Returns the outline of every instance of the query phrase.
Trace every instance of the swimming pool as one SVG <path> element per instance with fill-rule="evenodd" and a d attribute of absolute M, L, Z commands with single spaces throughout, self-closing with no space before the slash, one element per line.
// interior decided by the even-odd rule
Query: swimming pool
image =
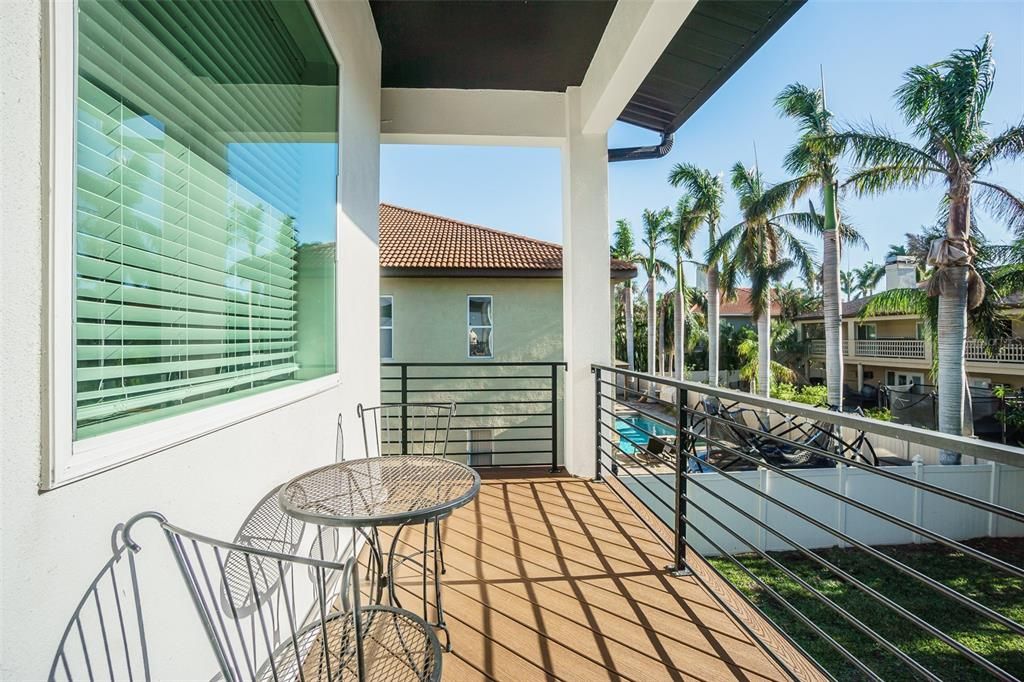
<path fill-rule="evenodd" d="M 616 420 L 615 427 L 617 433 L 624 437 L 620 439 L 619 447 L 625 454 L 634 454 L 639 446 L 646 446 L 649 441 L 648 433 L 660 436 L 674 435 L 675 430 L 659 422 L 640 416 L 624 416 Z"/>

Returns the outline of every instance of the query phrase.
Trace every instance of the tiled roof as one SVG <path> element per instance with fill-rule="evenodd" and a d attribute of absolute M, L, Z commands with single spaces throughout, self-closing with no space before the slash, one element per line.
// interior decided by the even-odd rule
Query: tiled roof
<path fill-rule="evenodd" d="M 864 309 L 869 301 L 879 294 L 872 294 L 871 296 L 863 297 L 850 301 L 842 302 L 842 318 L 853 318 L 858 316 Z M 1012 309 L 1024 307 L 1024 292 L 1013 292 L 997 301 L 996 305 L 1001 308 L 1008 308 Z M 799 314 L 796 319 L 807 320 L 823 319 L 823 312 L 820 310 Z"/>
<path fill-rule="evenodd" d="M 720 306 L 719 314 L 723 316 L 752 316 L 752 307 L 750 299 L 751 288 L 737 287 L 735 300 L 723 300 Z M 773 317 L 781 315 L 781 307 L 778 301 L 773 298 L 771 302 L 771 314 Z"/>
<path fill-rule="evenodd" d="M 382 203 L 380 207 L 380 269 L 479 270 L 522 271 L 560 271 L 562 267 L 562 247 L 556 244 L 423 212 Z M 612 259 L 611 270 L 627 276 L 636 272 L 636 265 Z"/>

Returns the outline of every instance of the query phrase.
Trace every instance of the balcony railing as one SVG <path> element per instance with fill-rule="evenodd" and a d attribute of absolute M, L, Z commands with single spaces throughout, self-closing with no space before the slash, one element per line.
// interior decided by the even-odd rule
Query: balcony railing
<path fill-rule="evenodd" d="M 559 437 L 561 390 L 565 362 L 458 362 L 454 363 L 412 362 L 383 362 L 382 367 L 382 403 L 456 403 L 456 411 L 452 419 L 448 445 L 448 454 L 466 456 L 467 463 L 473 466 L 514 466 L 546 464 L 555 472 L 561 466 Z M 414 419 L 403 414 L 400 434 L 384 454 L 409 453 L 409 444 L 416 442 Z"/>
<path fill-rule="evenodd" d="M 925 359 L 925 345 L 923 340 L 917 339 L 904 339 L 880 338 L 871 340 L 855 340 L 854 345 L 855 355 L 861 357 L 899 358 L 912 359 Z"/>
<path fill-rule="evenodd" d="M 811 354 L 814 355 L 824 356 L 826 353 L 826 343 L 824 339 L 811 339 L 809 348 Z M 848 355 L 848 340 L 843 338 L 842 347 L 842 351 L 843 355 Z"/>
<path fill-rule="evenodd" d="M 1019 585 L 1024 573 L 1019 554 L 1024 527 L 1024 450 L 691 383 L 657 378 L 604 366 L 595 366 L 596 474 L 623 497 L 675 557 L 674 568 L 714 592 L 717 585 L 731 585 L 739 599 L 722 599 L 737 621 L 754 617 L 812 660 L 828 679 L 975 679 L 991 675 L 1002 680 L 1024 677 L 1018 652 L 1024 640 Z M 940 451 L 962 453 L 965 461 L 960 467 L 925 463 Z M 655 383 L 654 396 L 633 394 L 624 375 Z M 881 446 L 885 441 L 907 444 L 908 461 L 890 457 Z M 765 630 L 747 630 L 769 650 L 773 649 Z"/>
<path fill-rule="evenodd" d="M 985 343 L 975 339 L 968 339 L 966 347 L 965 356 L 967 360 L 985 362 L 999 362 L 1024 363 L 1024 339 L 1014 338 L 1005 343 L 994 357 L 989 354 Z"/>

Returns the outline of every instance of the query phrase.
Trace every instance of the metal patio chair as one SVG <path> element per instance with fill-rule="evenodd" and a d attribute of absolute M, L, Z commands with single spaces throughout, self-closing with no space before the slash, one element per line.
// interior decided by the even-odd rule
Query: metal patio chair
<path fill-rule="evenodd" d="M 251 680 L 285 682 L 396 680 L 440 680 L 442 662 L 439 641 L 429 625 L 413 613 L 390 606 L 361 606 L 357 563 L 354 557 L 341 562 L 290 555 L 266 549 L 217 540 L 174 526 L 157 512 L 146 512 L 129 519 L 123 530 L 124 544 L 135 553 L 141 549 L 131 536 L 134 525 L 145 518 L 156 521 L 164 532 L 214 654 L 223 679 L 232 681 Z"/>
<path fill-rule="evenodd" d="M 364 445 L 367 457 L 404 455 L 448 457 L 447 449 L 452 419 L 456 411 L 456 403 L 393 403 L 371 406 L 357 405 L 357 414 L 362 424 Z M 401 555 L 399 565 L 411 561 L 420 566 L 423 584 L 423 594 L 427 594 L 428 560 L 436 550 L 441 575 L 446 574 L 440 522 L 450 516 L 449 512 L 425 521 L 426 530 L 432 533 L 432 548 L 428 549 L 425 541 L 423 551 Z"/>

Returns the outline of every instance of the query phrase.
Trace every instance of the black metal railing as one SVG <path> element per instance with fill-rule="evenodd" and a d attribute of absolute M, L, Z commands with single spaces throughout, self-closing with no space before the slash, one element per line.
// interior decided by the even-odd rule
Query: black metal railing
<path fill-rule="evenodd" d="M 556 472 L 561 466 L 560 428 L 564 362 L 383 362 L 382 367 L 382 404 L 434 403 L 455 403 L 448 440 L 448 455 L 457 457 L 463 455 L 471 466 L 527 466 L 546 465 Z M 409 426 L 402 423 L 402 440 L 408 439 Z M 401 443 L 395 447 L 408 448 L 407 444 Z"/>
<path fill-rule="evenodd" d="M 829 679 L 1020 679 L 1024 671 L 1024 450 L 762 397 L 595 365 L 596 477 L 612 485 L 674 557 L 670 570 L 694 576 L 795 679 L 798 675 L 781 648 L 801 655 Z M 920 447 L 972 455 L 979 464 L 956 466 L 909 464 L 888 466 L 873 453 L 872 440 L 900 438 Z M 738 593 L 749 610 L 735 608 Z"/>

